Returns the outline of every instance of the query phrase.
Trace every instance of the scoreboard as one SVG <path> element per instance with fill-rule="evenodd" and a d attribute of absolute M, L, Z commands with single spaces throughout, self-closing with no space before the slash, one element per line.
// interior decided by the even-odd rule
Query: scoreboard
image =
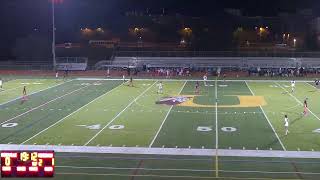
<path fill-rule="evenodd" d="M 54 166 L 55 164 L 54 151 L 1 151 L 1 177 L 54 177 Z"/>

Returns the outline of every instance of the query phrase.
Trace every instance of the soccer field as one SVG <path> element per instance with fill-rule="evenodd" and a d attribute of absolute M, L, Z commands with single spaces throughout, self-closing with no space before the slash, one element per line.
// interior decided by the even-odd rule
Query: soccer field
<path fill-rule="evenodd" d="M 227 177 L 250 178 L 301 178 L 299 172 L 320 174 L 313 169 L 301 168 L 297 170 L 291 162 L 295 157 L 300 158 L 301 154 L 312 155 L 320 158 L 316 151 L 320 151 L 320 105 L 318 99 L 320 92 L 312 83 L 305 81 L 297 81 L 295 92 L 291 93 L 291 85 L 289 81 L 261 81 L 257 80 L 237 81 L 230 81 L 211 80 L 206 85 L 200 80 L 200 94 L 195 93 L 195 80 L 170 80 L 140 79 L 134 80 L 134 88 L 119 80 L 91 79 L 75 79 L 67 81 L 48 79 L 16 79 L 4 83 L 4 90 L 0 92 L 0 149 L 17 148 L 54 149 L 63 152 L 99 153 L 101 148 L 110 147 L 106 150 L 114 154 L 120 153 L 122 156 L 135 157 L 131 154 L 148 154 L 148 149 L 154 149 L 151 156 L 168 155 L 174 156 L 186 155 L 183 159 L 199 158 L 205 161 L 205 165 L 201 166 L 202 161 L 193 163 L 180 160 L 177 166 L 160 158 L 161 163 L 155 162 L 155 169 L 168 168 L 162 172 L 169 177 L 177 176 L 188 179 Z M 152 170 L 152 163 L 148 165 L 137 163 L 135 158 L 134 163 L 119 161 L 118 167 L 126 167 L 126 169 L 94 168 L 87 167 L 85 172 L 88 176 L 95 175 L 100 178 L 114 173 L 114 177 L 110 179 L 127 179 L 134 172 L 135 179 L 150 179 L 150 176 L 138 176 L 142 175 L 160 175 L 161 170 Z M 285 157 L 287 152 L 296 153 L 290 160 L 286 159 L 287 169 L 280 169 L 267 163 L 266 168 L 254 169 L 262 161 L 275 161 L 266 158 L 277 157 L 276 153 L 281 154 L 278 158 Z M 257 164 L 248 164 L 240 170 L 236 167 L 238 163 L 227 163 L 234 154 L 243 162 L 247 159 Z M 21 103 L 22 87 L 26 85 L 29 96 L 27 102 Z M 289 133 L 286 137 L 284 126 L 284 115 L 289 115 Z M 303 116 L 303 101 L 308 98 L 309 111 L 307 115 Z M 57 178 L 65 171 L 61 170 L 66 160 L 62 158 L 61 165 L 57 169 Z M 157 94 L 159 81 L 163 82 L 163 94 Z M 77 174 L 72 172 L 79 169 L 74 168 L 68 175 L 78 179 Z M 315 160 L 310 160 L 314 167 L 320 167 Z M 273 172 L 278 170 L 285 173 L 267 173 L 268 170 Z M 104 164 L 97 165 L 91 162 L 92 167 L 100 167 Z M 129 167 L 137 169 L 148 169 L 144 171 L 135 171 Z M 253 171 L 264 171 L 257 175 Z M 258 152 L 257 157 L 250 152 Z M 180 149 L 187 153 L 180 154 Z M 171 173 L 175 168 L 177 174 Z M 180 169 L 190 169 L 184 171 Z"/>

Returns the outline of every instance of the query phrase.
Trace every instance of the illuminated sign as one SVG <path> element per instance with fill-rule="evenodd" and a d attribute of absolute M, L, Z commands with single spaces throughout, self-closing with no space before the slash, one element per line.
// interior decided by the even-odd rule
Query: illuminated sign
<path fill-rule="evenodd" d="M 54 173 L 54 151 L 3 151 L 1 153 L 1 177 L 53 177 Z"/>

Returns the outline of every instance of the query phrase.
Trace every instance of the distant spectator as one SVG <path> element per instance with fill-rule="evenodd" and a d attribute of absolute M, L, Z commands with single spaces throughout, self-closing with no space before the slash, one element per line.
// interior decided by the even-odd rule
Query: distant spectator
<path fill-rule="evenodd" d="M 110 75 L 110 69 L 108 67 L 107 72 L 107 76 L 109 79 Z"/>
<path fill-rule="evenodd" d="M 221 70 L 220 66 L 217 70 L 217 76 L 220 77 Z"/>

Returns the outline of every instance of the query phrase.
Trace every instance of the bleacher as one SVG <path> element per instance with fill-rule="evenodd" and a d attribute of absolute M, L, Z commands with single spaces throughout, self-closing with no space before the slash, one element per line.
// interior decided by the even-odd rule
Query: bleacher
<path fill-rule="evenodd" d="M 97 63 L 102 60 L 110 60 L 113 54 L 113 48 L 98 47 L 94 47 L 86 46 L 85 47 L 77 48 L 62 48 L 64 47 L 58 48 L 56 49 L 57 55 L 57 56 L 62 57 L 86 57 L 88 60 L 87 64 L 89 69 L 91 69 Z"/>
<path fill-rule="evenodd" d="M 111 65 L 107 65 L 110 67 L 126 67 L 130 66 L 141 67 L 145 66 L 148 67 L 168 67 L 166 68 L 175 67 L 212 67 L 235 68 L 248 68 L 252 67 L 271 68 L 288 67 L 292 68 L 293 67 L 300 66 L 303 60 L 295 58 L 284 58 L 268 57 L 270 58 L 264 57 L 115 57 Z M 308 61 L 309 64 L 318 63 L 318 58 L 314 59 L 315 58 L 309 58 Z"/>
<path fill-rule="evenodd" d="M 83 71 L 87 69 L 88 63 L 88 58 L 84 57 L 57 57 L 56 60 L 57 64 L 56 69 L 58 70 L 62 70 L 79 71 Z"/>
<path fill-rule="evenodd" d="M 254 57 L 254 53 L 246 54 L 235 52 L 212 52 L 170 51 L 160 51 L 156 52 L 150 51 L 138 51 L 134 52 L 125 51 L 123 52 L 115 52 L 116 55 L 111 63 L 105 64 L 101 62 L 99 64 L 100 68 L 105 66 L 110 67 L 139 67 L 137 68 L 146 67 L 168 67 L 166 68 L 175 67 L 210 67 L 233 68 L 249 68 L 253 67 L 268 68 L 278 68 L 282 67 L 289 68 L 301 67 L 312 68 L 320 68 L 320 53 L 299 53 L 291 54 L 286 57 L 283 53 L 282 56 L 263 56 L 265 52 L 256 52 Z M 291 56 L 296 55 L 296 58 Z"/>
<path fill-rule="evenodd" d="M 115 52 L 115 56 L 120 57 L 277 57 L 294 58 L 298 58 L 302 57 L 307 58 L 320 58 L 320 52 L 299 52 L 294 51 L 290 52 L 286 51 L 173 51 L 175 50 L 167 51 L 146 51 L 138 50 L 140 51 L 135 50 L 137 51 L 119 51 Z"/>

